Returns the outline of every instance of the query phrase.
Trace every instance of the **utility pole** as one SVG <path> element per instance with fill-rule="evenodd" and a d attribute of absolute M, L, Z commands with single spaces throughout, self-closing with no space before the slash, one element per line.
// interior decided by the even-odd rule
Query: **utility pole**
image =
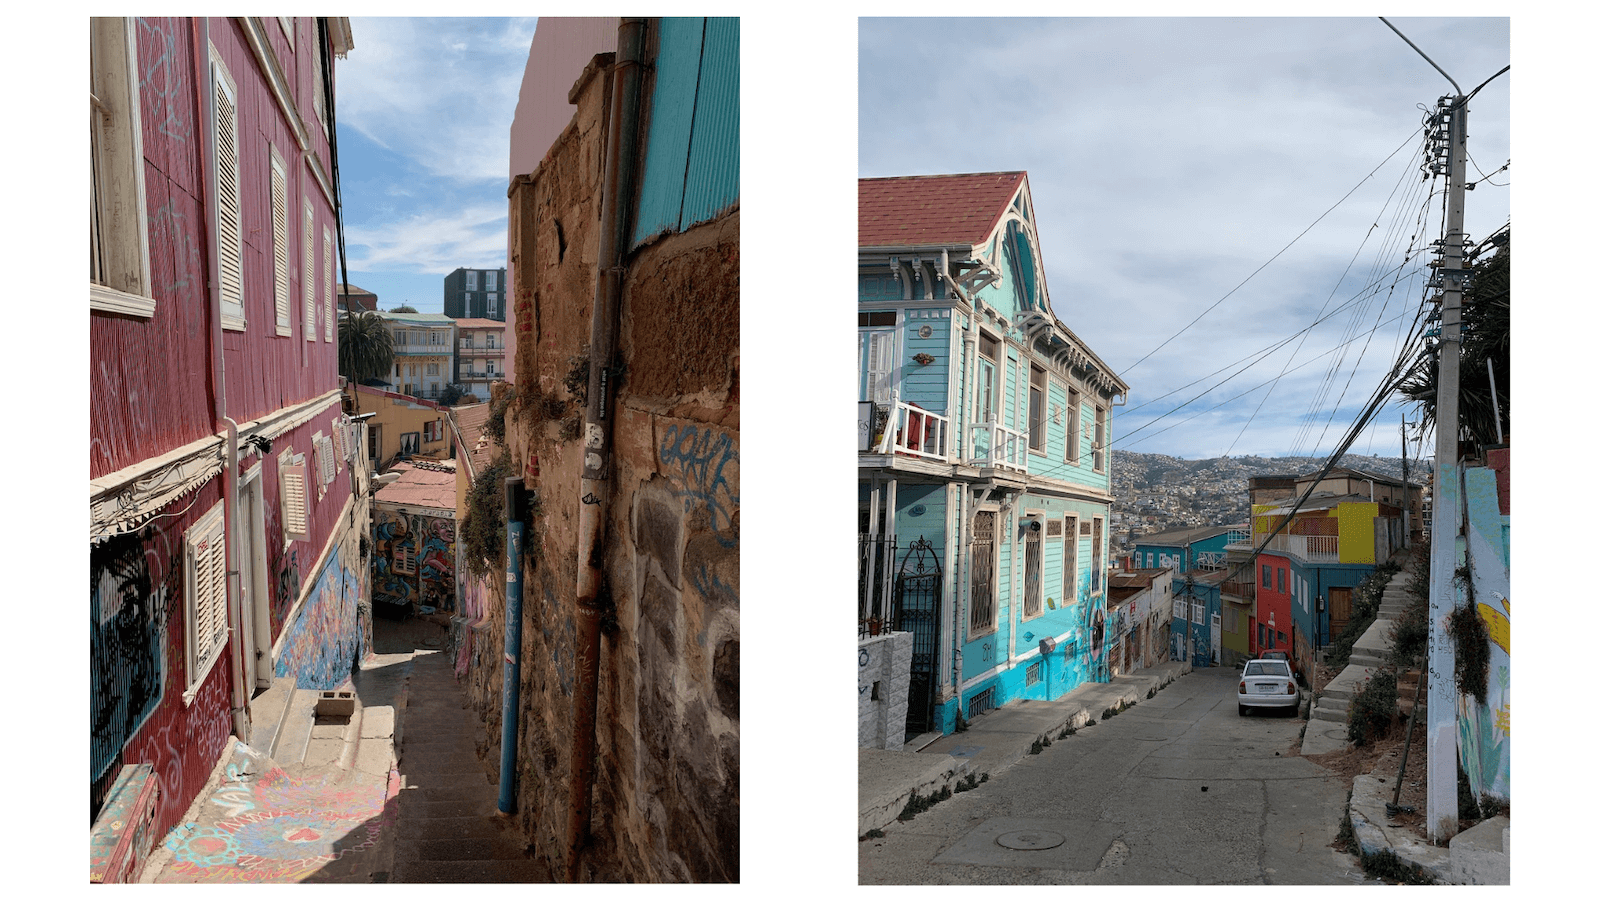
<path fill-rule="evenodd" d="M 1460 530 L 1461 480 L 1458 458 L 1459 424 L 1458 414 L 1463 242 L 1464 167 L 1467 118 L 1466 98 L 1460 95 L 1441 97 L 1431 123 L 1446 139 L 1447 208 L 1441 275 L 1442 297 L 1436 385 L 1436 442 L 1432 540 L 1430 556 L 1428 714 L 1427 729 L 1427 833 L 1434 844 L 1446 844 L 1459 830 L 1457 795 L 1457 691 L 1454 679 L 1455 649 L 1446 631 L 1447 619 L 1460 605 L 1454 576 L 1458 563 L 1457 539 Z"/>

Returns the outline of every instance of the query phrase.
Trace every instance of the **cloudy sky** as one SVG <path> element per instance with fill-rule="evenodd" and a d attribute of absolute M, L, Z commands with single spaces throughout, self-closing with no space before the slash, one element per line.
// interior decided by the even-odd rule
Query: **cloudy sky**
<path fill-rule="evenodd" d="M 458 267 L 501 267 L 505 266 L 509 132 L 536 22 L 535 18 L 351 18 L 355 49 L 337 65 L 337 106 L 341 186 L 350 282 L 378 294 L 382 309 L 408 303 L 423 312 L 442 312 L 443 277 Z"/>
<path fill-rule="evenodd" d="M 1376 17 L 1329 19 L 862 19 L 859 32 L 859 176 L 1026 170 L 1035 204 L 1048 286 L 1055 312 L 1132 387 L 1127 406 L 1116 411 L 1114 447 L 1196 457 L 1327 452 L 1338 443 L 1388 367 L 1424 296 L 1426 254 L 1407 253 L 1440 237 L 1444 181 L 1424 181 L 1420 168 L 1422 110 L 1453 89 L 1447 80 Z M 1474 96 L 1469 119 L 1470 180 L 1493 174 L 1466 195 L 1466 231 L 1482 239 L 1509 221 L 1509 127 L 1509 71 Z M 1505 19 L 1390 19 L 1468 92 L 1510 63 L 1509 21 Z M 1351 451 L 1399 456 L 1399 405 L 1392 404 Z"/>

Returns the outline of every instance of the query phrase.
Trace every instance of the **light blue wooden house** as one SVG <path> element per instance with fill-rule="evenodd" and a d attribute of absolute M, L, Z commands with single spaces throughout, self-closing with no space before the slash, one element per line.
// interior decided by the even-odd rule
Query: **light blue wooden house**
<path fill-rule="evenodd" d="M 1104 620 L 1109 560 L 1109 448 L 1113 406 L 1125 402 L 1128 388 L 1056 314 L 1049 296 L 1026 172 L 861 179 L 859 183 L 858 433 L 860 633 L 864 638 L 882 629 L 914 633 L 907 732 L 952 732 L 958 721 L 1021 698 L 1053 699 L 1084 682 L 1104 678 Z"/>

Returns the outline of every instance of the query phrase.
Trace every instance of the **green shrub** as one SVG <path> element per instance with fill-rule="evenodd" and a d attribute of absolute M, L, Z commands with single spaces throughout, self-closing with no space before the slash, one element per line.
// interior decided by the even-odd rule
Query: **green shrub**
<path fill-rule="evenodd" d="M 1426 597 L 1410 594 L 1401 616 L 1395 623 L 1391 631 L 1392 651 L 1395 660 L 1406 665 L 1412 665 L 1426 653 L 1428 645 L 1428 602 Z"/>
<path fill-rule="evenodd" d="M 1348 737 L 1356 746 L 1362 746 L 1387 734 L 1393 725 L 1398 713 L 1397 708 L 1398 692 L 1395 674 L 1390 669 L 1379 669 L 1354 697 L 1348 712 Z"/>

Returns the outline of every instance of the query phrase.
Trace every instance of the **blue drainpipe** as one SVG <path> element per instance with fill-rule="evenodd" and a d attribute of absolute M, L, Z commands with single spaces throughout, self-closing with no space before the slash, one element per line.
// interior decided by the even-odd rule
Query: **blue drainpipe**
<path fill-rule="evenodd" d="M 509 815 L 515 812 L 515 768 L 519 710 L 522 579 L 520 549 L 524 525 L 520 514 L 523 491 L 521 478 L 506 479 L 505 490 L 506 532 L 506 606 L 503 704 L 502 717 L 503 724 L 500 778 L 499 812 Z"/>

